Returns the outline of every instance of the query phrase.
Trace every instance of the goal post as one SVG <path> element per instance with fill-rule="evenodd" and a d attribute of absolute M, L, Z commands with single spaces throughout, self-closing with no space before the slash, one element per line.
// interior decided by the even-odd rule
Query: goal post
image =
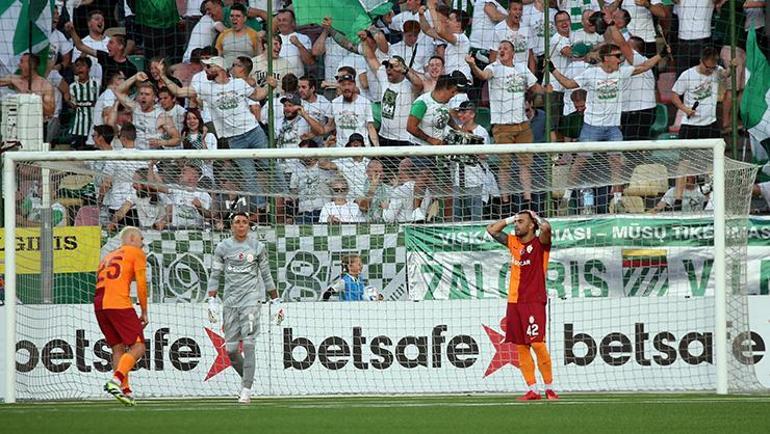
<path fill-rule="evenodd" d="M 94 322 L 87 304 L 87 278 L 78 276 L 79 293 L 80 301 L 70 302 L 56 311 L 59 319 L 49 322 L 34 316 L 35 302 L 18 304 L 20 279 L 16 237 L 19 230 L 17 219 L 19 203 L 17 193 L 24 182 L 39 175 L 32 169 L 42 169 L 56 176 L 67 174 L 103 175 L 96 166 L 82 166 L 83 162 L 114 162 L 127 173 L 136 170 L 135 162 L 172 162 L 183 167 L 185 162 L 194 162 L 200 167 L 226 162 L 229 167 L 237 167 L 237 161 L 257 161 L 260 179 L 268 186 L 264 194 L 269 198 L 267 219 L 261 222 L 276 280 L 289 304 L 287 325 L 280 330 L 263 323 L 263 349 L 258 349 L 258 362 L 268 367 L 270 378 L 256 378 L 256 384 L 269 381 L 270 387 L 259 393 L 283 395 L 310 393 L 367 393 L 496 392 L 515 390 L 518 379 L 518 370 L 506 372 L 506 376 L 481 385 L 476 377 L 444 371 L 436 376 L 436 383 L 416 381 L 414 390 L 404 387 L 423 366 L 469 366 L 477 359 L 490 363 L 487 373 L 476 364 L 486 379 L 494 363 L 493 349 L 480 355 L 476 337 L 468 333 L 446 336 L 447 322 L 456 303 L 459 323 L 484 320 L 484 330 L 491 340 L 498 326 L 488 318 L 503 315 L 502 295 L 478 295 L 479 300 L 430 300 L 416 295 L 417 281 L 412 281 L 412 257 L 405 256 L 404 238 L 411 228 L 428 227 L 450 230 L 485 223 L 475 219 L 463 222 L 452 221 L 450 202 L 457 193 L 451 185 L 460 156 L 516 157 L 523 154 L 538 154 L 545 163 L 536 170 L 549 174 L 544 181 L 533 181 L 532 191 L 545 194 L 566 186 L 575 189 L 605 185 L 610 178 L 624 184 L 631 182 L 634 168 L 645 163 L 663 164 L 670 169 L 664 179 L 645 179 L 667 184 L 674 178 L 686 175 L 706 175 L 711 177 L 713 213 L 697 214 L 702 219 L 713 218 L 713 284 L 713 301 L 687 301 L 692 297 L 679 293 L 669 312 L 660 313 L 660 317 L 675 316 L 676 305 L 691 310 L 699 325 L 713 331 L 713 363 L 709 362 L 703 378 L 693 383 L 655 385 L 646 390 L 711 390 L 722 395 L 734 390 L 756 390 L 753 365 L 730 372 L 735 360 L 730 351 L 734 336 L 728 336 L 728 321 L 738 333 L 748 330 L 745 287 L 748 202 L 755 167 L 724 158 L 725 143 L 722 139 L 701 140 L 491 145 L 464 145 L 425 147 L 268 149 L 260 150 L 172 150 L 153 152 L 98 151 L 80 152 L 7 152 L 3 156 L 5 299 L 5 358 L 5 381 L 4 402 L 9 403 L 18 399 L 80 399 L 92 397 L 86 392 L 69 391 L 44 378 L 51 370 L 63 369 L 61 363 L 51 363 L 44 369 L 31 363 L 32 353 L 47 351 L 49 358 L 73 362 L 92 346 L 101 359 L 90 365 L 70 368 L 67 381 L 78 381 L 81 374 L 86 388 L 93 386 L 96 370 L 109 370 L 102 347 L 97 349 L 99 336 L 78 336 L 76 348 L 64 341 L 60 347 L 38 340 L 34 333 L 43 333 L 43 327 L 62 327 L 62 318 L 70 318 L 66 326 L 88 334 L 86 323 Z M 431 159 L 431 169 L 435 184 L 433 197 L 438 203 L 431 222 L 397 221 L 380 225 L 370 234 L 363 229 L 365 223 L 298 225 L 284 219 L 289 213 L 276 205 L 287 196 L 286 183 L 260 172 L 284 167 L 299 159 L 321 159 L 328 161 L 347 157 L 362 157 L 385 160 L 391 158 Z M 323 291 L 329 283 L 326 279 L 336 276 L 341 259 L 354 251 L 366 259 L 370 278 L 389 301 L 352 308 L 344 303 L 322 304 L 320 293 L 306 290 Z M 206 267 L 208 259 L 187 258 L 184 267 L 176 268 L 177 276 L 165 275 L 171 263 L 182 262 L 181 255 L 198 245 L 209 250 L 228 233 L 208 221 L 194 233 L 170 247 L 164 246 L 175 229 L 161 229 L 152 241 L 157 251 L 150 278 L 183 280 L 197 269 Z M 159 329 L 145 332 L 154 340 L 147 350 L 153 354 L 145 367 L 150 371 L 136 374 L 137 381 L 163 382 L 147 396 L 166 396 L 171 385 L 184 380 L 168 376 L 154 381 L 155 369 L 163 369 L 164 361 L 182 370 L 195 368 L 192 358 L 201 357 L 201 350 L 194 341 L 182 335 L 177 339 L 169 339 L 167 327 L 160 323 Z M 165 288 L 152 288 L 150 311 L 156 306 L 175 322 L 177 328 L 187 328 L 204 317 L 187 309 L 190 303 L 201 302 L 201 283 L 183 282 L 184 290 L 168 295 Z M 589 178 L 574 185 L 563 179 L 549 179 L 558 155 L 585 153 L 604 155 L 621 154 L 629 162 L 621 173 L 612 174 L 605 160 L 585 167 Z M 217 378 L 207 383 L 195 383 L 180 393 L 193 396 L 223 396 L 236 389 Z M 302 267 L 322 256 L 286 264 L 293 251 L 309 245 L 308 249 L 327 250 L 323 257 L 327 264 L 316 264 L 315 270 L 324 270 L 325 275 L 304 273 Z M 583 382 L 575 372 L 564 367 L 566 390 L 605 390 L 593 380 Z M 88 247 L 101 256 L 116 241 L 108 232 L 104 220 L 97 220 L 99 243 Z M 588 318 L 591 305 L 566 301 L 553 304 L 554 311 Z M 628 390 L 633 387 L 630 376 L 644 373 L 630 371 L 618 375 L 617 385 L 609 384 L 607 390 Z M 601 220 L 606 217 L 594 214 L 554 219 L 559 223 L 589 224 L 592 219 Z M 483 256 L 484 248 L 459 239 L 452 248 Z M 608 309 L 621 307 L 631 314 L 650 311 L 649 318 L 655 318 L 653 308 L 606 304 Z M 215 365 L 224 361 L 217 358 L 206 376 L 206 381 L 228 367 Z M 348 383 L 335 384 L 337 370 L 342 373 L 353 372 Z M 316 282 L 292 292 L 290 281 L 303 280 Z M 375 338 L 367 337 L 362 325 L 372 318 L 372 333 L 383 333 Z M 564 341 L 554 332 L 549 337 L 556 341 L 558 354 L 564 354 Z M 315 335 L 306 337 L 299 332 L 299 323 L 307 323 Z M 229 191 L 223 187 L 201 186 L 192 191 Z M 380 377 L 361 374 L 366 369 L 383 371 Z M 40 284 L 32 277 L 23 277 L 26 287 Z M 205 330 L 214 345 L 220 337 L 210 329 Z M 334 334 L 324 335 L 321 331 L 331 324 L 336 326 Z M 387 363 L 400 364 L 398 372 L 386 371 Z M 632 273 L 618 268 L 610 278 L 621 280 L 621 273 Z M 609 355 L 617 349 L 610 339 L 605 345 Z M 49 267 L 52 271 L 56 265 L 39 260 L 38 268 Z M 704 355 L 711 343 L 709 338 L 702 338 Z M 624 325 L 629 321 L 609 313 L 608 321 L 619 319 Z M 555 313 L 549 320 L 548 327 L 562 319 Z M 29 342 L 30 349 L 16 347 L 19 340 Z M 638 248 L 654 247 L 655 243 L 642 241 Z M 316 377 L 306 384 L 308 378 L 298 376 L 299 372 Z M 508 193 L 521 194 L 521 187 L 513 187 Z M 30 397 L 34 390 L 41 390 L 41 398 Z M 21 380 L 25 390 L 22 396 L 17 392 Z M 53 260 L 63 262 L 68 260 L 54 254 Z M 653 298 L 638 298 L 640 306 Z M 16 364 L 24 365 L 23 373 L 17 373 Z M 488 279 L 484 272 L 477 275 L 477 279 Z M 52 272 L 55 286 L 61 279 Z M 342 327 L 352 338 L 340 335 Z M 590 371 L 598 379 L 602 371 Z M 195 310 L 202 312 L 202 304 L 196 304 Z M 664 377 L 659 381 L 668 382 L 674 377 Z M 654 268 L 645 259 L 643 267 Z M 684 173 L 674 170 L 686 166 Z M 319 363 L 327 369 L 320 373 Z M 664 352 L 672 348 L 663 344 Z M 276 350 L 283 356 L 273 357 Z M 683 325 L 689 318 L 680 319 Z"/>

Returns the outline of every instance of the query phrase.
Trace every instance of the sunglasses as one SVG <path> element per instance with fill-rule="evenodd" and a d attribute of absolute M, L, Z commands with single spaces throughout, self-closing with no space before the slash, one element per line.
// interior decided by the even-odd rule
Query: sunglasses
<path fill-rule="evenodd" d="M 346 188 L 335 187 L 337 188 L 332 188 L 332 191 L 335 192 L 344 192 L 348 191 L 348 189 Z"/>
<path fill-rule="evenodd" d="M 612 53 L 607 56 L 608 57 L 614 57 L 618 59 L 620 59 L 624 56 L 623 55 L 622 53 Z"/>

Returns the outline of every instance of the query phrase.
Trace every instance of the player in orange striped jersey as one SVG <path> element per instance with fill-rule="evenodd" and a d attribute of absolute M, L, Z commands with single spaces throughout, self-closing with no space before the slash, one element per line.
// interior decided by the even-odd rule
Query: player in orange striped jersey
<path fill-rule="evenodd" d="M 127 226 L 120 232 L 121 246 L 106 255 L 101 262 L 98 271 L 94 303 L 96 318 L 108 344 L 112 349 L 113 378 L 105 384 L 104 389 L 125 405 L 131 406 L 135 404 L 128 382 L 128 376 L 130 371 L 145 352 L 145 342 L 143 331 L 148 322 L 147 308 L 146 257 L 143 251 L 143 235 L 138 228 Z M 141 314 L 138 318 L 130 298 L 130 287 L 132 280 L 137 282 L 137 296 L 141 309 Z"/>
<path fill-rule="evenodd" d="M 544 341 L 546 318 L 545 308 L 547 301 L 545 282 L 549 256 L 551 247 L 551 226 L 546 220 L 541 218 L 533 211 L 522 211 L 515 215 L 488 225 L 487 230 L 494 239 L 508 248 L 511 254 L 511 265 L 506 318 L 505 342 L 511 342 L 517 346 L 520 369 L 529 389 L 519 400 L 537 400 L 542 399 L 536 387 L 535 366 L 531 351 L 534 350 L 537 360 L 537 365 L 545 385 L 545 394 L 547 399 L 559 399 L 552 386 L 553 379 L 551 359 Z M 514 234 L 506 234 L 502 230 L 510 224 L 514 224 Z"/>

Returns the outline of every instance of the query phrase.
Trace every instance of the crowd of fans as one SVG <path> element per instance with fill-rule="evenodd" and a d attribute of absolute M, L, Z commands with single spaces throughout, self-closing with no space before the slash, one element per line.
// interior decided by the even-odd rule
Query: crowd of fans
<path fill-rule="evenodd" d="M 496 0 L 406 0 L 357 35 L 343 35 L 329 16 L 320 23 L 297 28 L 292 2 L 273 0 L 273 38 L 268 41 L 266 0 L 193 0 L 173 2 L 149 0 L 82 0 L 56 6 L 47 60 L 28 53 L 21 58 L 18 75 L 0 79 L 0 85 L 19 92 L 34 91 L 42 96 L 47 140 L 80 149 L 121 149 L 127 152 L 173 149 L 252 149 L 268 147 L 270 106 L 276 148 L 311 148 L 337 146 L 426 146 L 444 144 L 520 143 L 656 139 L 658 135 L 685 138 L 720 137 L 730 124 L 729 75 L 735 65 L 739 92 L 743 84 L 746 30 L 755 27 L 762 48 L 770 46 L 764 31 L 764 1 L 748 0 L 738 7 L 741 20 L 736 58 L 716 29 L 725 15 L 724 0 L 680 0 L 672 4 L 659 0 L 510 0 L 505 7 Z M 216 162 L 124 161 L 93 164 L 95 197 L 81 205 L 99 208 L 101 224 L 112 229 L 128 224 L 159 229 L 210 226 L 224 228 L 231 212 L 246 211 L 260 222 L 271 212 L 283 223 L 410 222 L 439 217 L 456 221 L 492 218 L 521 209 L 545 210 L 545 194 L 535 188 L 550 171 L 551 157 L 533 155 L 464 158 L 439 163 L 433 158 L 344 158 L 331 161 L 306 158 L 278 162 L 240 159 Z M 561 191 L 559 205 L 564 212 L 607 212 L 620 209 L 624 184 L 614 179 L 605 186 L 579 192 Z M 670 174 L 672 190 L 651 211 L 676 209 L 697 181 Z M 569 166 L 567 185 L 580 183 L 595 155 L 562 154 L 556 164 Z M 604 164 L 612 174 L 629 173 L 628 162 L 619 154 L 608 156 Z M 30 182 L 20 188 L 19 201 L 39 197 L 39 184 Z M 550 137 L 546 137 L 545 100 L 551 103 Z M 549 42 L 544 37 L 546 7 L 551 28 Z M 705 197 L 693 209 L 707 205 Z M 551 81 L 543 83 L 547 68 Z"/>

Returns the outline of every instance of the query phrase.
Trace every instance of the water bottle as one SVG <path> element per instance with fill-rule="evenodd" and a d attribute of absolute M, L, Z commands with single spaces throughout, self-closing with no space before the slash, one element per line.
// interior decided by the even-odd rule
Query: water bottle
<path fill-rule="evenodd" d="M 582 214 L 586 215 L 593 214 L 594 200 L 594 196 L 592 188 L 586 188 L 581 191 L 583 199 L 583 205 Z"/>

